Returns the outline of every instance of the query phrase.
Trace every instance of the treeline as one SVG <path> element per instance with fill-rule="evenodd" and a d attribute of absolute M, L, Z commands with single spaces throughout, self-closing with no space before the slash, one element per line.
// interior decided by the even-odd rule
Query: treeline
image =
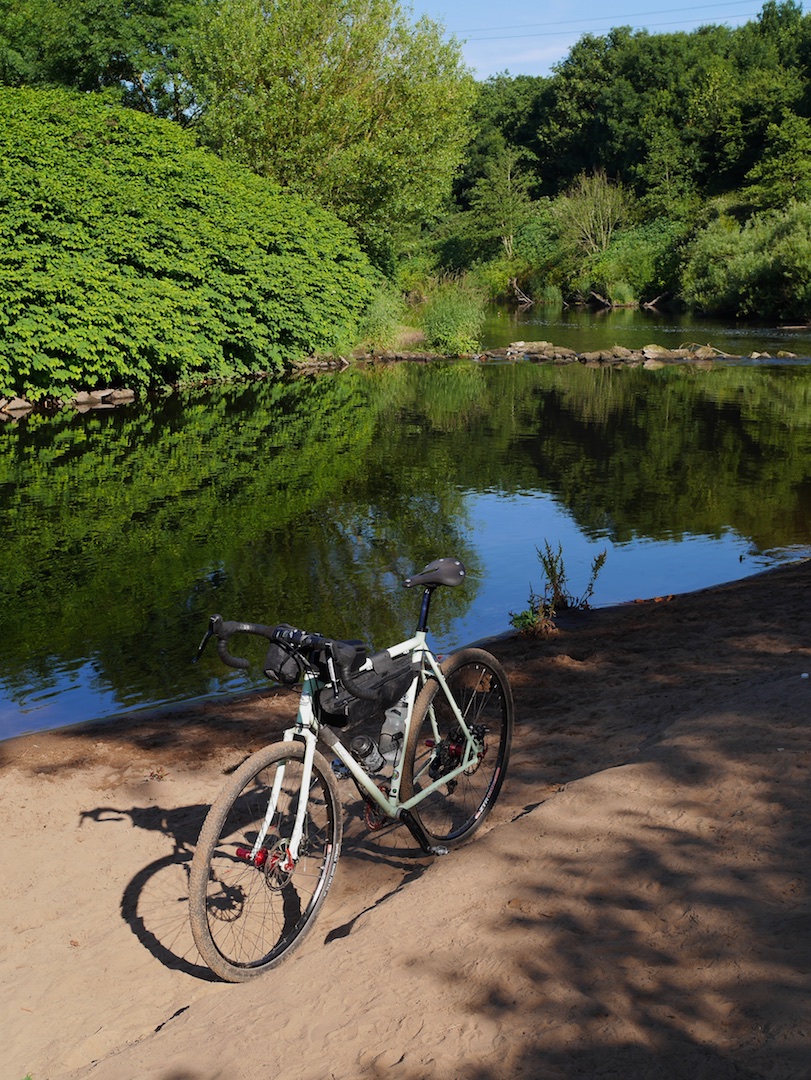
<path fill-rule="evenodd" d="M 598 298 L 621 304 L 679 299 L 696 308 L 734 315 L 805 318 L 811 315 L 811 20 L 794 0 L 768 1 L 756 19 L 737 29 L 708 25 L 691 33 L 651 34 L 620 27 L 603 36 L 584 35 L 549 78 L 497 76 L 482 85 L 474 110 L 476 131 L 455 186 L 455 209 L 445 222 L 439 257 L 446 268 L 471 270 L 489 290 L 507 293 L 512 280 L 532 297 Z"/>
<path fill-rule="evenodd" d="M 462 61 L 461 46 L 430 18 L 414 22 L 395 0 L 0 0 L 0 393 L 43 397 L 95 382 L 141 386 L 274 370 L 305 353 L 385 343 L 406 315 L 402 297 L 425 301 L 420 318 L 431 344 L 448 349 L 474 345 L 481 296 L 635 304 L 674 301 L 717 312 L 801 319 L 811 316 L 811 20 L 794 0 L 768 0 L 757 18 L 739 29 L 711 26 L 689 33 L 651 35 L 620 28 L 604 36 L 585 35 L 549 78 L 501 75 L 478 85 Z"/>
<path fill-rule="evenodd" d="M 399 315 L 397 293 L 386 283 L 407 240 L 441 217 L 467 137 L 467 117 L 477 89 L 455 42 L 446 42 L 441 27 L 426 18 L 413 23 L 393 0 L 0 0 L 0 409 L 5 396 L 62 397 L 89 385 L 141 387 L 272 372 L 311 352 L 337 352 L 390 332 Z"/>

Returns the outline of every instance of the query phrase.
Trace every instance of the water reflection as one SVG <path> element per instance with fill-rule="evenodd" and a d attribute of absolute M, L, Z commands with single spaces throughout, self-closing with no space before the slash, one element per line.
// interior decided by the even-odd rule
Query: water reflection
<path fill-rule="evenodd" d="M 6 637 L 0 689 L 0 735 L 76 722 L 130 707 L 242 687 L 245 677 L 223 670 L 213 655 L 195 668 L 188 663 L 210 612 L 265 621 L 287 621 L 340 636 L 361 636 L 382 647 L 412 630 L 418 599 L 398 587 L 400 578 L 437 554 L 456 554 L 470 566 L 470 581 L 463 590 L 445 591 L 434 606 L 433 641 L 442 650 L 507 628 L 510 611 L 524 607 L 530 584 L 540 587 L 535 545 L 562 542 L 572 585 L 585 578 L 596 550 L 610 549 L 594 598 L 598 604 L 695 588 L 740 576 L 811 543 L 811 368 L 615 370 L 461 363 L 381 367 L 272 385 L 264 383 L 180 395 L 124 412 L 30 420 L 0 433 L 0 553 L 7 610 L 15 615 Z"/>
<path fill-rule="evenodd" d="M 759 325 L 749 320 L 736 324 L 709 318 L 702 319 L 691 313 L 640 309 L 636 308 L 602 309 L 535 305 L 521 310 L 496 305 L 490 309 L 484 328 L 483 344 L 485 348 L 504 347 L 517 340 L 535 341 L 544 340 L 581 352 L 610 348 L 617 344 L 634 349 L 653 343 L 672 349 L 691 344 L 709 344 L 722 351 L 738 357 L 767 353 L 776 358 L 779 352 L 789 352 L 806 359 L 811 358 L 811 326 L 789 327 L 767 324 Z"/>

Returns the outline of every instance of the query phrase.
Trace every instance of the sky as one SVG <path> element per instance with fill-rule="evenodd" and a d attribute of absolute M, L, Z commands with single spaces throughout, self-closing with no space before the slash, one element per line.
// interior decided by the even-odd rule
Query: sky
<path fill-rule="evenodd" d="M 602 35 L 614 27 L 629 26 L 636 30 L 646 29 L 651 33 L 689 32 L 705 24 L 739 26 L 756 18 L 763 5 L 763 0 L 727 0 L 717 3 L 711 0 L 702 5 L 688 0 L 570 0 L 515 0 L 503 7 L 488 0 L 412 0 L 403 5 L 410 7 L 415 17 L 426 15 L 439 22 L 462 43 L 465 61 L 480 80 L 505 71 L 512 75 L 548 75 L 553 65 L 562 60 L 580 37 L 587 33 Z"/>

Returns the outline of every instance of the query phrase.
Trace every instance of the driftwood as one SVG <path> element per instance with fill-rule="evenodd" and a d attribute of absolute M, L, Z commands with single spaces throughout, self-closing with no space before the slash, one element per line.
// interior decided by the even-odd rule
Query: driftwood
<path fill-rule="evenodd" d="M 533 300 L 519 288 L 516 278 L 513 278 L 509 281 L 511 286 L 517 299 L 522 307 L 527 307 L 533 305 Z"/>
<path fill-rule="evenodd" d="M 601 296 L 592 290 L 589 294 L 589 296 L 594 298 L 600 305 L 604 307 L 609 308 L 613 307 L 613 302 Z"/>
<path fill-rule="evenodd" d="M 659 303 L 669 296 L 669 292 L 664 292 L 650 301 L 641 303 L 642 309 L 654 310 L 658 308 Z"/>

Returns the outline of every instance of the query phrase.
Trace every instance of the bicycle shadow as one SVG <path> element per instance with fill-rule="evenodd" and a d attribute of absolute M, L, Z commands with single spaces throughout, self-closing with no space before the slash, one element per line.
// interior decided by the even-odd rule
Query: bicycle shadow
<path fill-rule="evenodd" d="M 344 836 L 341 859 L 345 871 L 344 880 L 362 873 L 365 892 L 375 894 L 374 898 L 338 925 L 332 927 L 323 939 L 325 945 L 350 935 L 361 918 L 382 905 L 424 874 L 435 859 L 422 852 L 405 826 L 398 822 L 387 823 L 381 828 L 370 829 L 366 821 L 364 805 L 356 797 L 351 805 L 344 805 Z"/>
<path fill-rule="evenodd" d="M 188 880 L 195 844 L 208 809 L 208 805 L 196 804 L 173 809 L 158 806 L 129 808 L 101 807 L 81 812 L 80 819 L 101 824 L 129 819 L 133 827 L 156 832 L 171 839 L 174 851 L 151 862 L 137 871 L 124 888 L 120 903 L 121 917 L 144 948 L 167 969 L 180 971 L 197 979 L 212 982 L 219 980 L 200 960 L 190 931 L 188 913 Z"/>
<path fill-rule="evenodd" d="M 210 983 L 220 981 L 200 959 L 189 926 L 188 899 L 189 874 L 197 839 L 209 807 L 200 803 L 173 808 L 159 806 L 122 808 L 106 806 L 82 811 L 79 820 L 100 825 L 128 820 L 132 827 L 158 833 L 171 841 L 173 850 L 139 869 L 126 884 L 120 900 L 120 915 L 142 946 L 164 967 Z M 351 804 L 344 800 L 344 836 L 338 874 L 330 894 L 333 915 L 342 921 L 330 927 L 327 908 L 319 916 L 318 924 L 326 927 L 323 945 L 348 936 L 362 916 L 388 900 L 425 872 L 432 859 L 423 855 L 405 828 L 396 823 L 375 831 L 368 830 L 364 819 L 364 807 L 353 793 Z M 360 894 L 352 881 L 360 880 L 364 897 L 375 896 L 358 911 L 355 898 Z"/>

